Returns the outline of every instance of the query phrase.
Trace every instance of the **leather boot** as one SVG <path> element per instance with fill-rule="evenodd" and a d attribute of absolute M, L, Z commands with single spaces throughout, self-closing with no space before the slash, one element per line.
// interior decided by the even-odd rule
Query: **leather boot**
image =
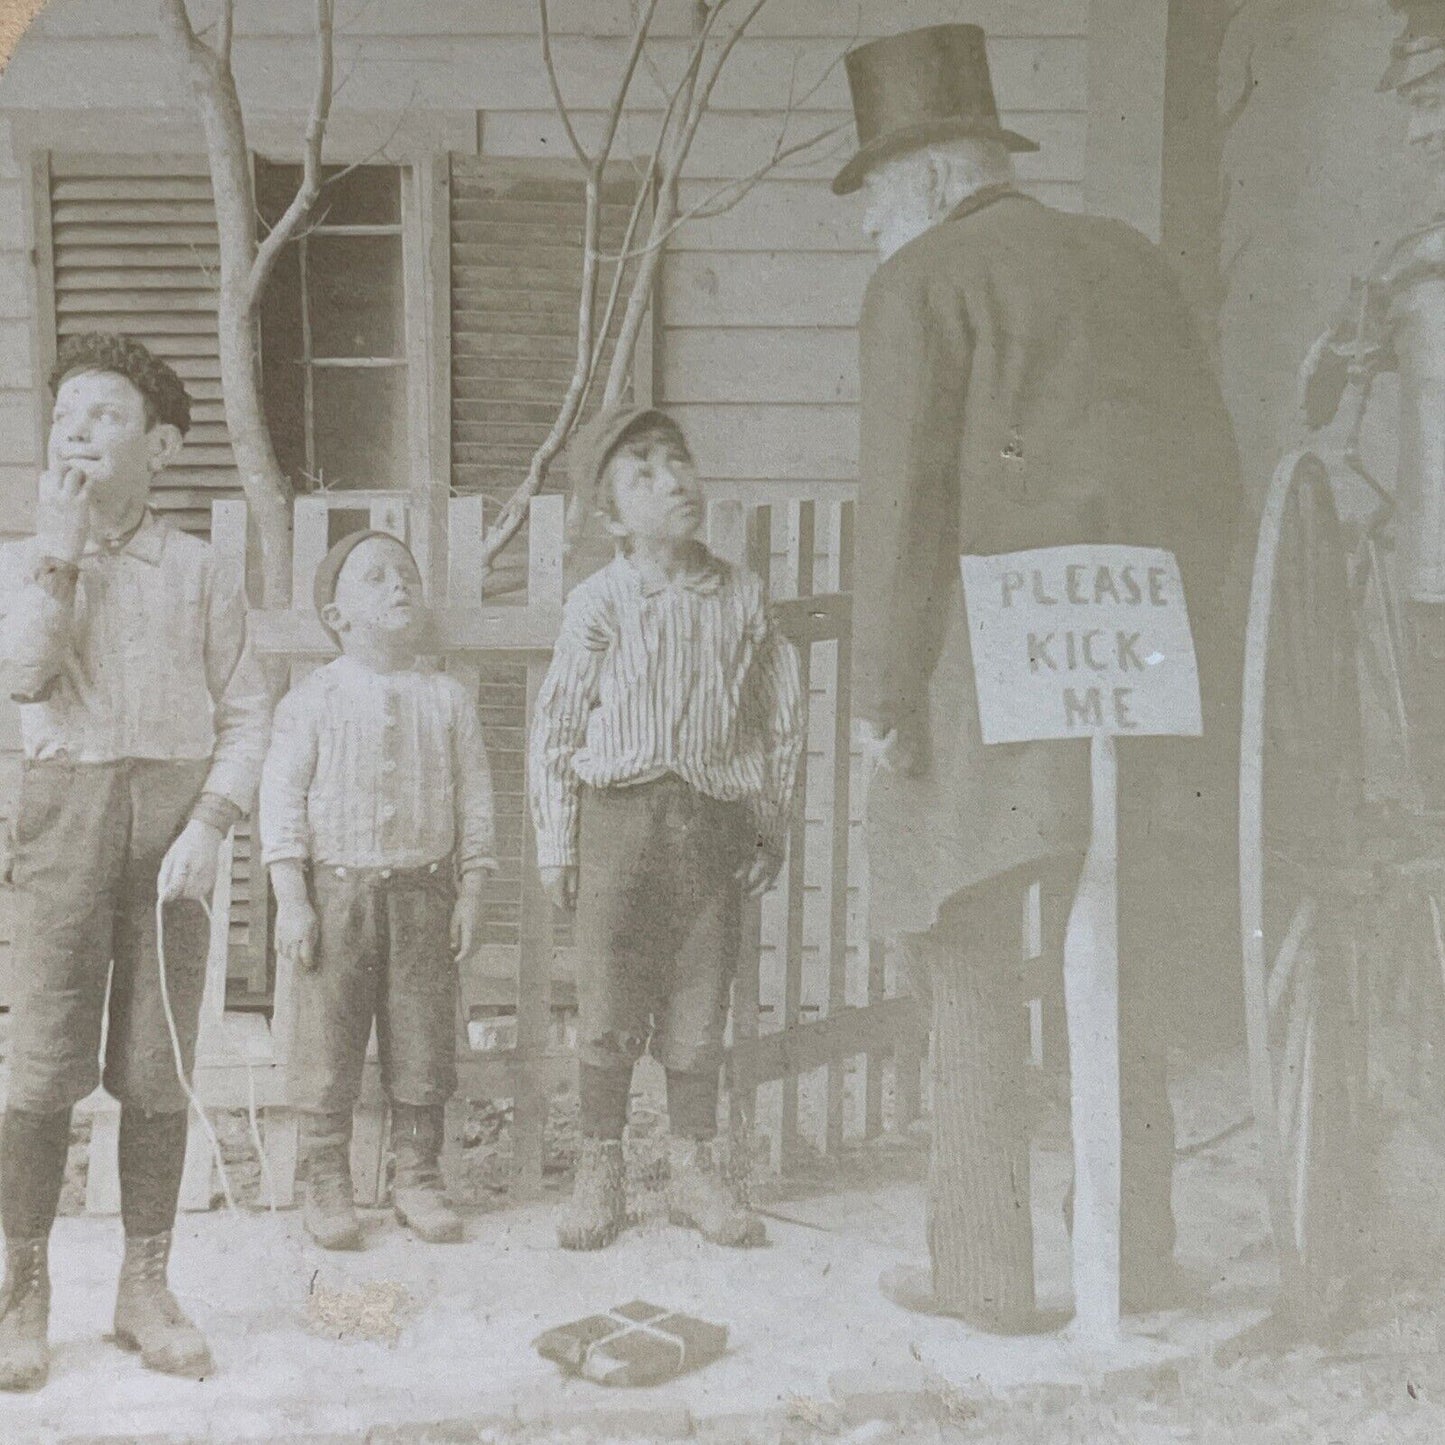
<path fill-rule="evenodd" d="M 301 1148 L 301 1169 L 304 1183 L 303 1204 L 303 1223 L 308 1234 L 318 1245 L 331 1250 L 358 1250 L 363 1244 L 362 1228 L 354 1208 L 354 1195 L 349 1156 L 351 1115 L 347 1114 L 303 1116 Z"/>
<path fill-rule="evenodd" d="M 432 1243 L 454 1243 L 463 1240 L 463 1219 L 446 1204 L 439 1161 L 443 1139 L 444 1115 L 443 1106 L 392 1105 L 392 1144 L 396 1167 L 393 1192 L 394 1213 L 399 1222 L 407 1226 L 422 1240 Z"/>
<path fill-rule="evenodd" d="M 47 1339 L 50 1292 L 48 1269 L 48 1237 L 6 1241 L 6 1265 L 4 1281 L 0 1288 L 0 1390 L 15 1391 L 38 1389 L 48 1377 L 49 1356 Z"/>
<path fill-rule="evenodd" d="M 615 1240 L 626 1224 L 625 1167 L 621 1142 L 583 1137 L 581 1143 L 571 1199 L 560 1209 L 557 1221 L 557 1238 L 561 1248 L 573 1250 L 599 1250 Z"/>
<path fill-rule="evenodd" d="M 172 1239 L 170 1232 L 146 1238 L 127 1237 L 118 1287 L 114 1327 L 115 1341 L 123 1348 L 140 1352 L 143 1365 L 159 1372 L 198 1380 L 215 1372 L 212 1357 L 202 1334 L 189 1320 L 167 1286 L 167 1268 Z"/>
<path fill-rule="evenodd" d="M 696 1229 L 712 1242 L 733 1247 L 752 1247 L 765 1243 L 766 1233 L 762 1221 L 741 1204 L 717 1167 L 711 1142 L 674 1137 L 669 1140 L 668 1158 L 669 1166 L 668 1202 L 670 1219 L 675 1224 Z"/>

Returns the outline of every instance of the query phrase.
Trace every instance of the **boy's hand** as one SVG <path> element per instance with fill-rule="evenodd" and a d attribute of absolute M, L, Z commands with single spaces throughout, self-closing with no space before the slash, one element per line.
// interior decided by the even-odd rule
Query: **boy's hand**
<path fill-rule="evenodd" d="M 745 893 L 749 896 L 758 896 L 767 892 L 774 886 L 784 861 L 784 855 L 782 851 L 760 843 L 749 862 L 740 867 L 737 873 L 742 882 Z"/>
<path fill-rule="evenodd" d="M 80 469 L 72 465 L 62 465 L 42 473 L 38 487 L 36 509 L 36 531 L 38 547 L 43 554 L 71 563 L 79 562 L 89 533 L 89 499 L 87 478 Z"/>
<path fill-rule="evenodd" d="M 316 913 L 308 897 L 278 898 L 275 926 L 275 945 L 278 956 L 300 970 L 311 971 L 318 963 L 317 944 L 319 933 L 319 925 Z"/>
<path fill-rule="evenodd" d="M 454 958 L 459 961 L 469 956 L 475 949 L 479 940 L 485 913 L 484 887 L 486 876 L 480 869 L 463 874 L 452 914 L 450 926 L 450 944 Z"/>
<path fill-rule="evenodd" d="M 158 874 L 157 892 L 163 903 L 182 898 L 208 901 L 215 888 L 217 873 L 217 852 L 223 836 L 209 823 L 191 819 L 165 855 Z"/>
<path fill-rule="evenodd" d="M 556 867 L 543 867 L 539 869 L 542 886 L 548 897 L 556 908 L 564 912 L 570 912 L 575 908 L 578 884 L 578 869 L 575 864 Z"/>

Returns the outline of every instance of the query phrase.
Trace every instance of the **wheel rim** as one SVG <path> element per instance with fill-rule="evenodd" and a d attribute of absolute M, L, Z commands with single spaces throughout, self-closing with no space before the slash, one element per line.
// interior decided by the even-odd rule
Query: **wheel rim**
<path fill-rule="evenodd" d="M 1268 1205 L 1286 1303 L 1311 1308 L 1336 1275 L 1342 1224 L 1325 1213 L 1315 1187 L 1349 1134 L 1359 1095 L 1360 1040 L 1352 1027 L 1361 1010 L 1352 908 L 1338 885 L 1354 858 L 1353 828 L 1359 812 L 1358 711 L 1345 559 L 1325 466 L 1311 453 L 1287 457 L 1274 474 L 1261 521 L 1246 632 L 1240 751 L 1240 899 L 1250 1081 Z"/>

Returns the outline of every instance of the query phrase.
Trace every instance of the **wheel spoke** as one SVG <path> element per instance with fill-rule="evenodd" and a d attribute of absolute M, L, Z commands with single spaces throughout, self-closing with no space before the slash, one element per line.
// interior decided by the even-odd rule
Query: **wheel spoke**
<path fill-rule="evenodd" d="M 1315 1018 L 1312 1009 L 1306 1031 L 1304 1055 L 1300 1085 L 1300 1117 L 1298 1138 L 1292 1141 L 1295 1170 L 1294 1211 L 1294 1231 L 1297 1250 L 1303 1255 L 1306 1249 L 1306 1226 L 1308 1217 L 1310 1169 L 1312 1147 L 1313 1081 L 1315 1050 Z M 1286 1149 L 1290 1147 L 1290 1140 L 1287 1136 Z"/>
<path fill-rule="evenodd" d="M 1291 975 L 1301 952 L 1301 946 L 1314 921 L 1315 903 L 1313 897 L 1305 896 L 1297 906 L 1288 931 L 1270 972 L 1268 982 L 1268 1008 L 1271 1018 L 1275 1015 L 1289 984 Z"/>

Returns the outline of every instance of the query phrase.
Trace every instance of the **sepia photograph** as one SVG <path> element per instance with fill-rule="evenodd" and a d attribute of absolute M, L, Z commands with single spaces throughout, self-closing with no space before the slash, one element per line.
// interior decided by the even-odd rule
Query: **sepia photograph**
<path fill-rule="evenodd" d="M 0 1441 L 7 1445 L 914 1445 L 1382 1444 L 1445 1440 L 1445 0 L 0 0 Z"/>

